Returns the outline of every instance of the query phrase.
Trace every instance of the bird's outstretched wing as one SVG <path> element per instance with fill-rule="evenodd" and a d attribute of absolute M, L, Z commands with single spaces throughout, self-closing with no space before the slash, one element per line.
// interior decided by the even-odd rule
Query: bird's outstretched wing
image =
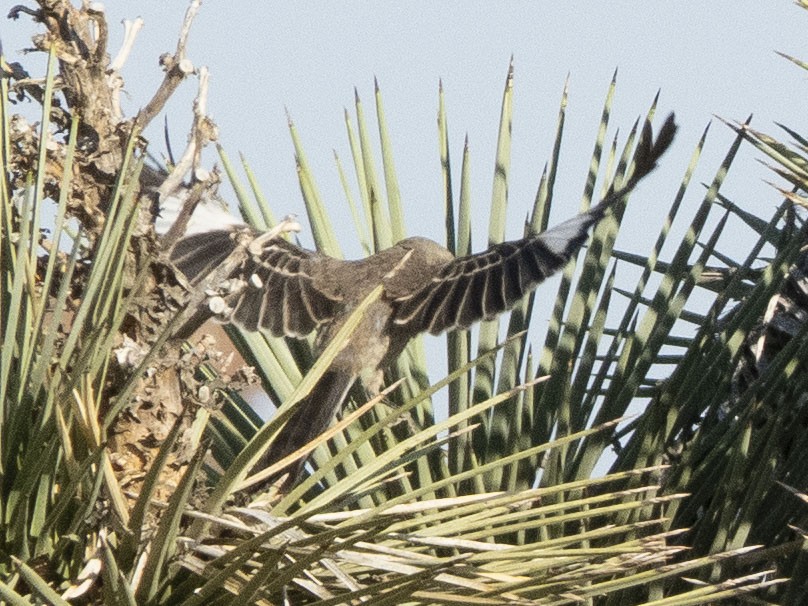
<path fill-rule="evenodd" d="M 193 284 L 198 284 L 232 255 L 237 247 L 244 246 L 244 258 L 228 277 L 228 291 L 220 293 L 226 305 L 224 315 L 219 318 L 231 322 L 249 331 L 262 330 L 276 336 L 300 337 L 310 333 L 320 325 L 334 319 L 341 310 L 342 294 L 324 286 L 333 282 L 319 278 L 329 271 L 328 264 L 341 262 L 297 246 L 277 237 L 260 242 L 260 234 L 246 228 L 206 231 L 183 238 L 172 248 L 170 260 Z"/>
<path fill-rule="evenodd" d="M 232 253 L 237 246 L 236 231 L 229 229 L 218 229 L 195 234 L 185 237 L 177 242 L 171 250 L 170 259 L 173 265 L 182 272 L 191 284 L 198 284 L 215 269 L 219 267 Z"/>
<path fill-rule="evenodd" d="M 609 192 L 604 199 L 587 211 L 535 236 L 494 245 L 484 252 L 455 259 L 442 267 L 429 283 L 417 291 L 393 299 L 395 323 L 412 329 L 412 333 L 427 331 L 435 335 L 450 329 L 465 329 L 477 321 L 491 319 L 510 308 L 537 285 L 562 267 L 575 255 L 586 240 L 590 227 L 603 217 L 609 208 L 633 189 L 641 179 L 654 169 L 658 160 L 672 142 L 677 127 L 672 113 L 664 123 L 656 140 L 653 139 L 650 124 L 646 121 L 634 155 L 634 171 L 623 187 Z"/>

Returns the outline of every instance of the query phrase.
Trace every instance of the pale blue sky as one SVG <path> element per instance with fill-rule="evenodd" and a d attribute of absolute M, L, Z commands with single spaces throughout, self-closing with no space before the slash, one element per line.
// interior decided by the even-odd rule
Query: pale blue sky
<path fill-rule="evenodd" d="M 787 0 L 729 0 L 662 2 L 375 2 L 237 3 L 205 1 L 192 30 L 187 56 L 197 65 L 210 68 L 209 112 L 220 127 L 221 142 L 233 158 L 243 151 L 277 214 L 296 213 L 303 219 L 302 243 L 311 244 L 286 124 L 285 107 L 295 121 L 322 193 L 336 222 L 351 226 L 331 151 L 336 149 L 347 166 L 350 160 L 342 109 L 353 110 L 353 90 L 356 85 L 369 118 L 373 118 L 373 77 L 380 79 L 409 232 L 442 240 L 441 177 L 437 151 L 436 109 L 439 78 L 444 84 L 456 181 L 464 136 L 468 133 L 472 156 L 472 194 L 477 213 L 475 248 L 484 246 L 502 90 L 510 56 L 515 62 L 515 91 L 508 235 L 517 238 L 534 197 L 542 168 L 551 152 L 564 78 L 571 75 L 568 117 L 552 223 L 577 212 L 607 86 L 616 67 L 620 73 L 609 133 L 626 133 L 637 116 L 645 113 L 657 90 L 661 90 L 659 117 L 675 110 L 680 126 L 678 138 L 658 169 L 632 198 L 618 245 L 642 255 L 651 247 L 699 137 L 713 115 L 739 120 L 754 112 L 753 127 L 779 135 L 774 121 L 808 133 L 806 73 L 773 52 L 777 50 L 808 59 L 805 41 L 808 13 Z M 156 57 L 174 49 L 186 2 L 145 1 L 108 3 L 112 55 L 122 40 L 121 19 L 141 16 L 146 22 L 123 73 L 127 84 L 126 112 L 131 115 L 149 99 L 162 77 Z M 766 216 L 780 201 L 763 179 L 772 178 L 751 146 L 744 146 L 723 191 L 742 207 Z M 693 211 L 704 192 L 697 183 L 710 180 L 734 136 L 728 128 L 715 122 L 679 222 Z M 189 79 L 167 110 L 176 153 L 183 146 L 197 84 Z M 0 36 L 9 60 L 20 60 L 16 53 L 32 30 L 28 17 L 21 22 L 0 22 Z M 730 224 L 726 250 L 740 257 L 748 247 L 743 229 Z M 150 132 L 155 152 L 162 151 L 161 117 Z M 358 255 L 360 249 L 346 244 L 347 252 Z"/>
<path fill-rule="evenodd" d="M 278 3 L 247 3 L 236 12 L 220 2 L 204 3 L 191 37 L 189 57 L 211 68 L 210 112 L 219 124 L 225 149 L 245 152 L 278 213 L 293 212 L 303 215 L 284 112 L 287 107 L 299 130 L 323 194 L 337 216 L 345 209 L 331 149 L 350 161 L 341 111 L 353 105 L 353 86 L 357 88 L 372 118 L 374 75 L 381 84 L 410 232 L 439 238 L 439 221 L 430 226 L 420 219 L 432 204 L 439 205 L 440 179 L 435 122 L 438 78 L 444 82 L 453 158 L 458 169 L 464 134 L 469 134 L 472 156 L 473 195 L 484 229 L 490 197 L 493 159 L 503 82 L 511 54 L 516 66 L 509 232 L 516 237 L 534 196 L 540 172 L 550 153 L 563 81 L 570 73 L 570 99 L 555 218 L 563 218 L 577 210 L 606 88 L 615 68 L 620 68 L 611 129 L 626 131 L 661 88 L 661 112 L 676 111 L 681 127 L 677 144 L 631 211 L 626 233 L 657 223 L 668 205 L 695 144 L 713 114 L 739 120 L 754 112 L 756 127 L 772 131 L 775 119 L 805 132 L 806 117 L 802 109 L 806 83 L 805 73 L 775 54 L 774 49 L 800 56 L 808 13 L 786 1 L 736 2 L 538 2 Z M 146 22 L 138 52 L 124 72 L 135 95 L 131 111 L 140 106 L 158 76 L 153 57 L 172 46 L 185 4 L 174 2 L 170 13 L 162 2 L 144 2 L 138 7 Z M 737 201 L 748 208 L 760 202 L 772 207 L 777 199 L 760 178 L 770 176 L 751 159 L 756 154 L 748 148 L 727 188 L 744 196 Z M 708 181 L 733 136 L 728 128 L 715 123 L 697 179 Z M 180 138 L 189 121 L 187 104 L 169 115 L 173 129 Z"/>
<path fill-rule="evenodd" d="M 644 112 L 657 90 L 661 88 L 661 111 L 675 110 L 682 128 L 676 145 L 630 215 L 651 221 L 666 209 L 698 137 L 713 114 L 739 120 L 754 112 L 756 127 L 772 131 L 775 119 L 805 132 L 804 100 L 806 80 L 803 72 L 772 52 L 776 49 L 800 56 L 808 13 L 786 1 L 736 2 L 507 2 L 399 3 L 285 3 L 268 5 L 253 2 L 236 12 L 217 2 L 204 3 L 191 38 L 189 57 L 211 68 L 210 111 L 221 128 L 223 145 L 232 153 L 244 151 L 278 212 L 302 212 L 283 108 L 288 108 L 299 130 L 322 192 L 337 215 L 345 206 L 332 158 L 334 147 L 347 162 L 349 155 L 341 110 L 351 108 L 356 85 L 372 118 L 372 78 L 377 76 L 381 85 L 405 204 L 417 211 L 407 213 L 408 230 L 423 234 L 422 208 L 437 203 L 441 187 L 435 123 L 438 78 L 444 81 L 453 157 L 458 168 L 464 134 L 468 133 L 472 152 L 473 195 L 483 217 L 487 215 L 502 87 L 510 55 L 515 61 L 514 141 L 510 209 L 516 235 L 533 198 L 540 171 L 550 153 L 562 87 L 568 72 L 571 78 L 568 126 L 555 213 L 560 218 L 576 211 L 607 85 L 615 68 L 620 68 L 611 128 L 626 132 L 636 116 Z M 157 80 L 153 60 L 160 50 L 170 49 L 185 4 L 175 1 L 173 19 L 158 2 L 139 5 L 146 22 L 138 55 L 131 60 L 126 73 L 132 87 L 146 80 L 134 67 L 151 66 L 152 80 Z M 768 173 L 753 162 L 742 162 L 744 170 L 729 181 L 727 192 L 754 193 L 758 198 L 737 201 L 744 205 L 775 202 L 774 196 L 759 180 Z M 725 126 L 714 124 L 699 177 L 708 180 L 733 136 Z M 188 122 L 187 108 L 181 107 L 170 116 L 174 131 L 181 136 Z M 653 190 L 663 197 L 656 203 L 649 195 Z M 137 86 L 139 96 L 154 88 Z M 749 147 L 742 161 L 755 155 Z M 132 110 L 143 102 L 135 96 Z"/>
<path fill-rule="evenodd" d="M 774 53 L 775 49 L 801 56 L 808 13 L 788 1 L 575 2 L 242 3 L 204 2 L 194 25 L 187 54 L 196 66 L 207 65 L 211 73 L 209 112 L 220 127 L 222 143 L 232 156 L 244 152 L 277 213 L 303 213 L 284 111 L 287 107 L 299 130 L 322 193 L 335 216 L 344 213 L 344 199 L 332 157 L 335 148 L 347 164 L 350 159 L 342 112 L 353 107 L 353 89 L 356 85 L 370 119 L 373 115 L 373 76 L 378 77 L 384 99 L 410 232 L 440 238 L 440 222 L 423 221 L 432 204 L 438 205 L 441 185 L 435 123 L 438 79 L 444 81 L 453 159 L 458 170 L 464 135 L 468 132 L 472 153 L 472 193 L 484 227 L 491 190 L 494 151 L 503 83 L 511 54 L 516 68 L 510 201 L 510 234 L 516 237 L 532 201 L 541 170 L 550 153 L 563 81 L 570 74 L 570 103 L 554 220 L 576 212 L 606 89 L 615 68 L 620 68 L 611 128 L 625 132 L 661 88 L 660 114 L 676 110 L 681 134 L 659 172 L 642 187 L 641 199 L 631 206 L 625 237 L 641 239 L 665 212 L 697 139 L 713 115 L 739 120 L 754 112 L 754 126 L 775 132 L 774 120 L 805 132 L 804 100 L 808 83 L 803 72 Z M 186 6 L 184 2 L 145 1 L 108 3 L 112 53 L 116 51 L 122 35 L 121 19 L 141 16 L 146 22 L 123 73 L 127 83 L 126 111 L 131 114 L 146 102 L 162 77 L 156 57 L 173 49 Z M 742 206 L 771 208 L 778 200 L 761 179 L 770 177 L 747 147 L 725 190 Z M 167 111 L 175 148 L 182 148 L 196 83 L 189 81 Z M 697 178 L 708 181 L 733 136 L 727 127 L 715 122 Z M 31 30 L 27 16 L 20 22 L 3 21 L 0 34 L 10 61 Z M 161 120 L 152 131 L 153 151 L 162 150 Z M 701 193 L 693 188 L 694 206 Z"/>

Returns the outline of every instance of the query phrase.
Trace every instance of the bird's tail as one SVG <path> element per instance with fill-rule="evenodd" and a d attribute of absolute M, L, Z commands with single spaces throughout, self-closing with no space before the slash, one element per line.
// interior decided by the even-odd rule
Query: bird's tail
<path fill-rule="evenodd" d="M 356 378 L 355 375 L 336 369 L 331 369 L 325 372 L 309 394 L 297 404 L 290 418 L 270 446 L 258 466 L 264 468 L 276 463 L 317 437 L 327 429 Z M 290 487 L 296 482 L 308 457 L 304 456 L 280 471 L 269 479 L 270 483 L 284 474 L 289 474 L 284 483 L 284 487 Z"/>
<path fill-rule="evenodd" d="M 633 172 L 625 183 L 618 189 L 611 188 L 606 196 L 586 213 L 596 221 L 600 219 L 611 206 L 632 191 L 642 179 L 655 169 L 660 158 L 670 146 L 678 129 L 675 120 L 675 115 L 670 113 L 660 128 L 658 135 L 654 138 L 649 119 L 644 123 L 641 134 L 634 153 L 634 167 Z"/>

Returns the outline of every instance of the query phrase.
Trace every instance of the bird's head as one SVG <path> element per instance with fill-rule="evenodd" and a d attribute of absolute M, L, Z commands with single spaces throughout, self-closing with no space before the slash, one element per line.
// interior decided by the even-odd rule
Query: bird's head
<path fill-rule="evenodd" d="M 410 255 L 410 261 L 416 266 L 441 266 L 452 260 L 455 257 L 444 247 L 430 239 L 422 237 L 410 237 L 399 242 L 396 247 L 401 249 Z"/>
<path fill-rule="evenodd" d="M 410 293 L 421 288 L 424 284 L 429 282 L 446 264 L 454 259 L 453 255 L 445 248 L 433 241 L 422 237 L 412 237 L 401 241 L 390 249 L 396 262 L 394 266 L 384 277 L 385 286 L 388 296 L 394 298 Z"/>

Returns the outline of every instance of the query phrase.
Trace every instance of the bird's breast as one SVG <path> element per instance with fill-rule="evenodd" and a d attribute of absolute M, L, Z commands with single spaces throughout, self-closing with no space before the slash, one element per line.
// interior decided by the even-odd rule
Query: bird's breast
<path fill-rule="evenodd" d="M 337 355 L 334 361 L 334 366 L 358 376 L 368 370 L 374 370 L 380 367 L 389 356 L 391 344 L 390 325 L 392 310 L 391 306 L 383 301 L 377 301 L 367 308 L 363 317 L 350 336 L 345 346 Z M 352 310 L 348 310 L 342 321 L 336 322 L 330 326 L 321 345 L 322 349 L 341 328 L 350 316 Z"/>

